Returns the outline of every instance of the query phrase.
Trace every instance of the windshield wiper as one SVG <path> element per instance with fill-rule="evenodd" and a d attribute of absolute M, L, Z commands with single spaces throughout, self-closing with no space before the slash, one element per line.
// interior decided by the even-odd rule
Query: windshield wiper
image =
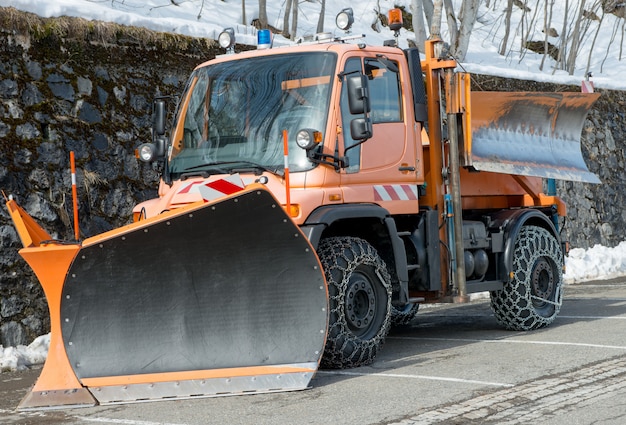
<path fill-rule="evenodd" d="M 226 169 L 221 167 L 222 163 L 215 162 L 211 163 L 205 163 L 186 168 L 180 175 L 181 180 L 184 180 L 188 178 L 193 177 L 199 176 L 205 178 L 215 174 L 227 174 L 230 172 Z"/>
<path fill-rule="evenodd" d="M 280 170 L 277 168 L 272 168 L 249 161 L 237 161 L 233 163 L 244 164 L 240 167 L 233 167 L 230 171 L 231 174 L 242 172 L 249 172 L 251 171 L 255 173 L 255 175 L 261 175 L 263 171 L 271 173 L 280 177 L 283 177 L 284 171 Z"/>
<path fill-rule="evenodd" d="M 280 177 L 283 177 L 284 173 L 283 171 L 277 168 L 271 168 L 251 161 L 242 160 L 238 161 L 230 161 L 205 163 L 186 168 L 181 175 L 181 180 L 194 176 L 200 176 L 205 178 L 211 175 L 218 174 L 231 174 L 249 172 L 253 172 L 257 175 L 261 175 L 264 170 Z"/>

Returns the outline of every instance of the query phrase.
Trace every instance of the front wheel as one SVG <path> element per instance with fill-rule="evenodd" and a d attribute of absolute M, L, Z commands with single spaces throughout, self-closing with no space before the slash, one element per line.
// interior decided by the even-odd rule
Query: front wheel
<path fill-rule="evenodd" d="M 329 329 L 324 353 L 321 365 L 328 368 L 349 368 L 370 364 L 383 344 L 390 327 L 391 298 L 392 290 L 391 280 L 386 265 L 377 252 L 367 241 L 354 237 L 330 237 L 321 241 L 318 251 L 318 255 L 324 270 L 328 284 L 330 309 L 329 316 Z"/>
<path fill-rule="evenodd" d="M 521 228 L 515 243 L 513 265 L 513 279 L 506 283 L 501 291 L 491 291 L 491 307 L 498 322 L 506 328 L 512 330 L 533 330 L 547 326 L 554 321 L 560 310 L 562 299 L 562 274 L 563 264 L 561 248 L 555 237 L 545 229 L 535 226 L 528 225 Z"/>

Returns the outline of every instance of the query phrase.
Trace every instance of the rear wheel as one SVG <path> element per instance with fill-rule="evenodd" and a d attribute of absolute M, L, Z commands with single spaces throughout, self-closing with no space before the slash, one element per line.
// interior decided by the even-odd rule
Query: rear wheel
<path fill-rule="evenodd" d="M 391 319 L 393 326 L 401 326 L 409 324 L 416 316 L 418 312 L 419 307 L 419 303 L 409 303 L 402 307 L 398 307 L 392 306 Z"/>
<path fill-rule="evenodd" d="M 562 299 L 562 269 L 563 263 L 560 245 L 554 236 L 545 229 L 535 226 L 523 226 L 515 243 L 513 266 L 513 279 L 506 283 L 502 290 L 491 292 L 491 306 L 498 322 L 506 328 L 513 330 L 532 330 L 544 327 L 552 323 L 560 311 Z"/>
<path fill-rule="evenodd" d="M 329 316 L 329 329 L 321 367 L 334 368 L 345 368 L 362 366 L 371 363 L 382 346 L 390 326 L 391 298 L 392 289 L 390 277 L 386 265 L 377 252 L 367 241 L 353 237 L 331 237 L 321 241 L 318 253 L 328 283 L 330 311 Z"/>

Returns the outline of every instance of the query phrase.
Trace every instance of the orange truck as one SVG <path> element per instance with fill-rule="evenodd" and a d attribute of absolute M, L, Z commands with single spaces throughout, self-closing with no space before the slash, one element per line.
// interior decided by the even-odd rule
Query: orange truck
<path fill-rule="evenodd" d="M 154 101 L 153 141 L 139 146 L 138 157 L 157 166 L 162 175 L 157 198 L 135 206 L 133 223 L 80 241 L 55 241 L 13 199 L 6 202 L 23 242 L 21 254 L 35 271 L 47 295 L 51 318 L 51 349 L 39 379 L 18 408 L 25 409 L 305 389 L 319 367 L 336 368 L 358 367 L 373 362 L 391 326 L 411 322 L 421 303 L 468 301 L 470 293 L 489 292 L 496 321 L 509 330 L 534 330 L 553 323 L 561 309 L 565 244 L 560 232 L 567 208 L 561 199 L 542 190 L 545 179 L 599 182 L 588 170 L 580 152 L 580 136 L 587 112 L 599 95 L 586 93 L 476 92 L 470 89 L 470 75 L 458 72 L 441 39 L 428 40 L 424 50 L 398 48 L 399 10 L 390 11 L 390 25 L 396 36 L 382 46 L 369 46 L 359 37 L 322 34 L 293 46 L 272 48 L 267 32 L 259 31 L 259 49 L 235 54 L 232 29 L 221 33 L 220 42 L 229 52 L 196 67 L 179 99 L 171 125 L 166 125 L 166 99 Z M 353 20 L 349 8 L 336 17 L 340 29 L 348 30 Z"/>

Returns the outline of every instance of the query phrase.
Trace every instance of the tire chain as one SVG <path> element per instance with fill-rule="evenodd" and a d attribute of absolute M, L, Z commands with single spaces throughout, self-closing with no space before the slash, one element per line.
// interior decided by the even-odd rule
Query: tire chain
<path fill-rule="evenodd" d="M 561 250 L 557 240 L 545 229 L 534 226 L 524 226 L 521 230 L 515 243 L 514 260 L 514 279 L 506 284 L 503 290 L 491 292 L 491 306 L 497 321 L 507 329 L 525 331 L 538 329 L 551 324 L 559 313 L 562 301 L 562 259 Z M 530 268 L 542 256 L 547 257 L 556 262 L 557 273 L 553 276 L 556 280 L 555 297 L 554 301 L 541 299 L 531 294 L 531 286 L 530 281 L 531 277 Z M 546 317 L 536 313 L 532 300 L 540 300 L 552 305 L 554 309 L 553 313 Z"/>
<path fill-rule="evenodd" d="M 378 351 L 382 346 L 391 324 L 390 316 L 392 287 L 390 281 L 390 277 L 385 264 L 375 249 L 367 242 L 359 238 L 351 237 L 332 237 L 323 240 L 320 244 L 318 255 L 326 276 L 329 289 L 330 320 L 325 352 L 321 362 L 322 367 L 329 368 L 349 368 L 363 366 L 372 363 Z M 366 340 L 359 338 L 349 331 L 344 312 L 346 290 L 351 275 L 359 264 L 373 266 L 376 274 L 387 291 L 387 313 L 380 330 L 373 338 Z"/>

